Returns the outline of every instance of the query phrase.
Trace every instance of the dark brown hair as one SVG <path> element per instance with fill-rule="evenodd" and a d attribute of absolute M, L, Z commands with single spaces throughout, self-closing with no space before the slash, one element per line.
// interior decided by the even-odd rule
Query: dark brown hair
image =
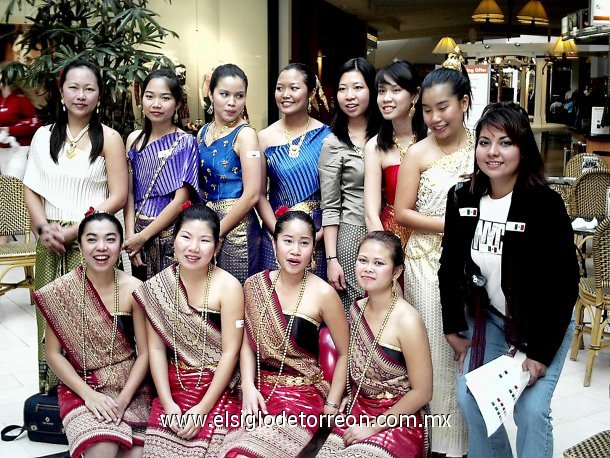
<path fill-rule="evenodd" d="M 358 252 L 367 241 L 376 241 L 384 244 L 389 249 L 394 268 L 402 267 L 404 263 L 404 251 L 400 240 L 398 236 L 392 232 L 384 230 L 385 231 L 373 231 L 368 233 L 361 238 L 358 248 Z"/>
<path fill-rule="evenodd" d="M 522 107 L 512 102 L 491 103 L 484 109 L 483 113 L 476 126 L 476 144 L 478 144 L 482 129 L 488 127 L 503 131 L 520 150 L 520 160 L 517 179 L 515 186 L 524 188 L 548 185 L 544 173 L 544 164 L 530 125 L 527 113 Z M 472 176 L 471 193 L 478 196 L 489 194 L 491 185 L 489 177 L 482 172 L 475 157 L 474 172 Z"/>

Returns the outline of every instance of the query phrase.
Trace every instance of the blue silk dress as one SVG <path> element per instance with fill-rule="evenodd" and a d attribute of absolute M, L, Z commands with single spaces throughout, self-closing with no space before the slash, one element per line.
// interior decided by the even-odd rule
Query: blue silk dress
<path fill-rule="evenodd" d="M 289 157 L 289 144 L 271 146 L 265 150 L 269 183 L 268 199 L 274 212 L 281 206 L 287 206 L 294 210 L 302 210 L 312 217 L 316 226 L 316 230 L 320 230 L 322 223 L 322 212 L 320 204 L 320 184 L 318 172 L 318 163 L 323 141 L 331 132 L 328 126 L 324 125 L 306 133 L 297 158 Z M 263 268 L 273 270 L 278 268 L 272 244 L 270 234 L 264 234 L 262 242 L 262 258 Z M 326 281 L 326 267 L 324 246 L 321 242 L 315 249 L 316 268 L 312 271 Z M 297 137 L 292 143 L 296 143 L 301 138 Z"/>
<path fill-rule="evenodd" d="M 243 193 L 243 185 L 241 161 L 239 156 L 233 148 L 238 134 L 248 124 L 243 124 L 237 127 L 229 134 L 214 141 L 208 147 L 203 140 L 210 124 L 206 124 L 200 131 L 198 135 L 199 151 L 199 178 L 201 192 L 208 206 L 214 210 L 221 220 L 231 210 Z M 238 225 L 225 236 L 221 249 L 217 256 L 217 265 L 232 274 L 243 284 L 247 278 L 261 271 L 260 254 L 261 228 L 254 209 L 252 209 Z"/>

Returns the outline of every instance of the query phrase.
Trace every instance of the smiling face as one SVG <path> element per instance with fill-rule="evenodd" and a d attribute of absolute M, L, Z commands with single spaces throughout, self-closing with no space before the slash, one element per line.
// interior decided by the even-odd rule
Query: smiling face
<path fill-rule="evenodd" d="M 87 268 L 99 271 L 105 271 L 114 267 L 118 260 L 121 249 L 121 244 L 120 235 L 117 226 L 111 221 L 107 219 L 101 220 L 93 220 L 87 223 L 84 229 L 79 241 L 81 249 Z"/>
<path fill-rule="evenodd" d="M 345 114 L 351 118 L 356 118 L 366 115 L 366 111 L 369 105 L 370 93 L 363 76 L 359 71 L 354 70 L 345 73 L 341 76 L 338 87 L 337 100 L 340 108 Z"/>
<path fill-rule="evenodd" d="M 391 289 L 393 280 L 400 275 L 400 267 L 395 269 L 392 259 L 392 253 L 390 249 L 386 244 L 376 240 L 368 240 L 361 244 L 358 254 L 355 268 L 356 278 L 360 287 L 370 293 L 380 292 Z"/>
<path fill-rule="evenodd" d="M 310 94 L 309 94 L 303 73 L 295 69 L 284 70 L 280 73 L 276 84 L 275 97 L 276 103 L 280 111 L 285 115 L 302 112 L 306 112 Z"/>
<path fill-rule="evenodd" d="M 422 96 L 423 114 L 425 123 L 436 137 L 444 139 L 458 134 L 463 128 L 464 118 L 465 114 L 468 109 L 468 96 L 464 96 L 461 100 L 453 93 L 449 84 L 444 83 L 435 85 L 425 89 Z"/>
<path fill-rule="evenodd" d="M 377 103 L 382 115 L 385 120 L 392 120 L 400 118 L 408 117 L 408 113 L 414 101 L 417 102 L 417 94 L 413 94 L 396 83 L 393 79 L 386 77 L 386 82 L 381 82 L 377 88 Z"/>
<path fill-rule="evenodd" d="M 481 172 L 488 176 L 493 190 L 495 184 L 500 184 L 509 185 L 512 190 L 519 174 L 520 156 L 521 156 L 520 149 L 507 134 L 505 130 L 496 128 L 491 125 L 485 125 L 481 129 L 476 148 L 476 160 Z"/>
<path fill-rule="evenodd" d="M 297 219 L 293 219 L 284 223 L 281 231 L 277 236 L 277 240 L 273 241 L 278 262 L 282 269 L 289 273 L 293 274 L 305 271 L 311 261 L 313 254 L 315 239 L 315 234 L 313 234 L 310 226 L 303 221 Z"/>
<path fill-rule="evenodd" d="M 221 119 L 223 124 L 227 124 L 237 119 L 243 113 L 246 103 L 246 84 L 241 78 L 233 76 L 227 76 L 219 79 L 214 89 L 211 97 L 213 102 L 215 115 Z"/>
<path fill-rule="evenodd" d="M 215 253 L 216 247 L 212 230 L 208 223 L 202 220 L 194 219 L 190 219 L 183 222 L 174 240 L 174 253 L 181 269 L 196 270 L 206 270 Z"/>
<path fill-rule="evenodd" d="M 100 90 L 96 76 L 88 67 L 72 67 L 67 73 L 63 84 L 60 90 L 66 109 L 70 115 L 80 117 L 90 117 L 99 102 Z"/>
<path fill-rule="evenodd" d="M 162 77 L 152 78 L 148 83 L 144 91 L 142 101 L 142 108 L 145 115 L 151 122 L 160 124 L 171 123 L 172 117 L 179 106 L 171 91 L 166 78 Z"/>

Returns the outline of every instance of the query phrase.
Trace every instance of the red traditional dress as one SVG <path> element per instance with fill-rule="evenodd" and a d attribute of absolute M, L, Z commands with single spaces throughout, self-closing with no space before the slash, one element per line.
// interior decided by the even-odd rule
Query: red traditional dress
<path fill-rule="evenodd" d="M 50 283 L 34 293 L 36 304 L 60 342 L 70 362 L 79 375 L 84 379 L 83 365 L 87 372 L 86 384 L 116 400 L 125 385 L 136 359 L 136 353 L 133 332 L 133 324 L 130 314 L 121 313 L 118 319 L 117 331 L 113 349 L 110 351 L 113 335 L 113 316 L 102 302 L 92 283 L 87 279 L 85 284 L 84 305 L 82 299 L 83 267 L 78 268 Z M 121 424 L 99 422 L 80 397 L 61 382 L 58 387 L 60 413 L 69 443 L 71 456 L 81 456 L 91 446 L 100 442 L 118 442 L 122 448 L 129 449 L 134 445 L 143 445 L 146 423 L 150 410 L 151 395 L 149 385 L 143 384 L 136 392 L 125 412 Z"/>
<path fill-rule="evenodd" d="M 396 164 L 383 168 L 382 183 L 384 202 L 380 218 L 383 228 L 394 233 L 400 238 L 404 250 L 412 231 L 411 229 L 398 223 L 395 219 L 394 212 L 394 206 L 397 187 L 398 175 L 400 164 Z"/>
<path fill-rule="evenodd" d="M 304 314 L 295 315 L 285 356 L 283 342 L 291 315 L 285 315 L 275 291 L 271 291 L 272 283 L 269 276 L 270 271 L 266 270 L 249 278 L 244 284 L 245 304 L 245 327 L 251 348 L 256 354 L 259 339 L 261 373 L 260 392 L 266 400 L 278 380 L 277 386 L 266 406 L 270 416 L 280 415 L 297 419 L 296 424 L 260 424 L 255 427 L 233 429 L 227 434 L 220 456 L 233 457 L 239 454 L 250 457 L 271 458 L 275 457 L 282 458 L 297 457 L 319 428 L 318 416 L 323 413 L 324 401 L 329 391 L 329 383 L 325 380 L 318 361 L 319 323 Z M 282 359 L 284 363 L 282 373 L 278 374 Z M 298 419 L 300 414 L 300 419 L 311 418 L 310 422 Z M 261 312 L 264 318 L 261 325 Z"/>
<path fill-rule="evenodd" d="M 343 440 L 344 428 L 335 427 L 317 456 L 323 458 L 338 457 L 397 458 L 423 458 L 429 454 L 429 438 L 424 424 L 427 406 L 399 426 L 387 429 L 346 447 Z M 384 413 L 399 401 L 411 389 L 404 357 L 399 348 L 381 344 L 377 344 L 369 367 L 364 378 L 359 395 L 356 399 L 350 414 L 357 419 L 368 417 L 372 419 Z M 355 332 L 352 359 L 349 363 L 351 368 L 350 377 L 352 392 L 356 391 L 374 341 L 375 337 L 363 315 L 357 330 L 353 327 L 362 311 L 356 302 L 350 310 L 350 322 L 353 332 Z M 360 425 L 365 425 L 364 420 L 358 420 Z"/>
<path fill-rule="evenodd" d="M 132 294 L 145 313 L 152 326 L 165 343 L 168 351 L 168 376 L 172 398 L 184 413 L 202 400 L 213 379 L 215 370 L 222 353 L 220 317 L 220 312 L 209 311 L 208 320 L 202 323 L 202 316 L 200 311 L 187 304 L 187 294 L 183 284 L 179 282 L 181 300 L 175 301 L 176 277 L 176 265 L 165 269 L 144 283 Z M 144 457 L 216 457 L 231 420 L 239 418 L 240 408 L 239 398 L 227 387 L 205 419 L 205 423 L 195 438 L 188 440 L 180 438 L 170 427 L 163 424 L 162 416 L 166 414 L 158 397 L 154 399 L 146 433 L 146 440 L 144 448 Z M 207 335 L 204 342 L 202 325 L 207 327 Z M 178 357 L 178 369 L 175 364 L 174 355 Z M 202 364 L 203 370 L 200 376 Z"/>

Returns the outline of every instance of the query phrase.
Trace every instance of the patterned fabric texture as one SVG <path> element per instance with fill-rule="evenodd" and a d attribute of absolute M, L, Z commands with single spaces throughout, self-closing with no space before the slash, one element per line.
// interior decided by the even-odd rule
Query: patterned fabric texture
<path fill-rule="evenodd" d="M 37 290 L 74 269 L 83 262 L 83 258 L 77 243 L 75 242 L 61 255 L 57 255 L 44 246 L 39 238 L 36 248 L 36 259 L 34 287 Z M 36 308 L 37 333 L 38 353 L 39 377 L 39 391 L 43 393 L 55 388 L 59 382 L 57 377 L 48 366 L 46 362 L 44 343 L 44 335 L 47 322 L 37 306 Z M 49 223 L 57 223 L 64 227 L 70 226 L 75 223 L 68 221 L 49 221 Z"/>
<path fill-rule="evenodd" d="M 288 340 L 287 350 L 283 358 L 283 345 L 287 322 L 276 294 L 271 291 L 271 280 L 267 270 L 248 279 L 244 285 L 245 305 L 245 328 L 251 348 L 256 353 L 257 339 L 260 339 L 260 363 L 266 367 L 277 368 L 273 371 L 261 370 L 261 394 L 266 398 L 272 391 L 275 383 L 268 382 L 270 376 L 276 376 L 281 360 L 285 362 L 282 375 L 289 374 L 296 378 L 313 380 L 311 383 L 296 384 L 278 383 L 276 389 L 266 405 L 269 415 L 279 415 L 296 416 L 304 414 L 313 418 L 323 412 L 324 400 L 329 390 L 329 384 L 324 378 L 317 360 L 317 355 L 313 355 L 298 347 L 294 338 Z M 253 428 L 234 428 L 228 433 L 220 456 L 233 457 L 239 454 L 251 457 L 269 458 L 276 457 L 281 458 L 296 457 L 311 439 L 320 425 L 300 421 L 295 425 L 285 423 L 281 425 L 258 425 Z M 264 312 L 264 326 L 258 326 Z"/>
<path fill-rule="evenodd" d="M 414 231 L 410 236 L 405 251 L 405 284 L 404 291 L 405 299 L 420 312 L 427 330 L 430 344 L 433 367 L 433 397 L 430 403 L 431 414 L 451 414 L 451 428 L 436 428 L 432 437 L 432 451 L 452 457 L 460 457 L 467 453 L 467 435 L 466 426 L 460 414 L 455 392 L 457 363 L 454 359 L 454 352 L 445 339 L 443 334 L 438 275 L 442 235 L 437 233 L 427 233 Z M 448 155 L 442 156 L 421 174 L 415 209 L 420 213 L 429 217 L 444 218 L 447 194 L 451 187 L 472 173 L 474 161 L 474 136 L 469 132 L 466 146 Z"/>
<path fill-rule="evenodd" d="M 85 288 L 85 301 L 82 305 L 82 266 L 35 292 L 34 297 L 37 305 L 56 335 L 74 368 L 90 387 L 115 399 L 119 396 L 128 379 L 136 358 L 136 352 L 131 340 L 119 327 L 113 345 L 113 317 L 102 302 L 92 283 L 87 280 Z M 68 439 L 72 456 L 79 456 L 95 443 L 107 441 L 118 442 L 122 447 L 131 448 L 132 444 L 143 445 L 143 433 L 149 413 L 151 400 L 150 387 L 144 383 L 135 393 L 119 425 L 112 423 L 100 423 L 85 405 L 83 399 L 65 385 L 59 384 L 58 391 L 60 413 Z M 79 305 L 84 306 L 83 312 Z M 83 316 L 87 317 L 84 323 Z"/>
<path fill-rule="evenodd" d="M 247 278 L 261 271 L 260 261 L 261 239 L 261 228 L 255 211 L 251 210 L 240 223 L 229 232 L 223 240 L 221 248 L 216 257 L 217 265 L 230 273 L 235 277 L 243 284 Z M 238 199 L 224 199 L 214 202 L 208 202 L 208 206 L 216 212 L 221 220 L 234 206 Z"/>
<path fill-rule="evenodd" d="M 168 378 L 172 399 L 184 413 L 202 400 L 212 382 L 215 370 L 222 354 L 222 345 L 220 327 L 216 325 L 211 317 L 202 323 L 201 312 L 187 304 L 187 293 L 181 281 L 179 283 L 179 301 L 175 304 L 176 282 L 176 266 L 172 265 L 141 285 L 133 294 L 137 302 L 144 311 L 153 328 L 166 344 L 171 360 L 168 365 Z M 218 456 L 218 449 L 228 429 L 230 419 L 239 415 L 240 405 L 238 397 L 228 387 L 222 393 L 208 414 L 206 422 L 195 438 L 188 440 L 178 437 L 169 426 L 164 425 L 161 417 L 166 414 L 158 397 L 153 402 L 152 409 L 148 422 L 147 435 L 144 451 L 144 457 L 191 457 Z M 174 354 L 178 360 L 178 368 L 174 363 Z M 203 332 L 207 333 L 204 346 Z M 235 378 L 229 385 L 235 386 Z M 217 417 L 224 419 L 220 423 Z"/>
<path fill-rule="evenodd" d="M 347 314 L 352 304 L 358 299 L 364 297 L 364 290 L 361 289 L 356 278 L 355 267 L 359 243 L 362 237 L 367 233 L 366 226 L 356 226 L 342 222 L 339 226 L 337 237 L 337 259 L 344 271 L 347 288 L 343 292 L 338 292 Z"/>

